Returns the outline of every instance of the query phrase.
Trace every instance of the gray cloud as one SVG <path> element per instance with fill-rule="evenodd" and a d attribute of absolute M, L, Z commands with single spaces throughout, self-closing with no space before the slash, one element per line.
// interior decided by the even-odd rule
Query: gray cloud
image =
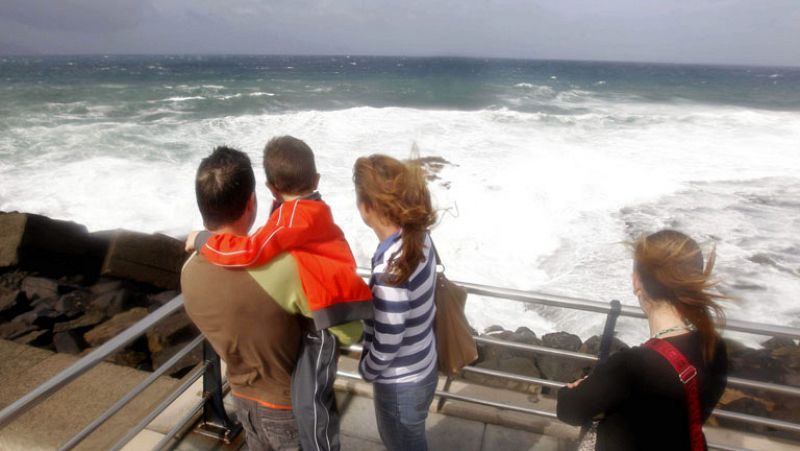
<path fill-rule="evenodd" d="M 143 19 L 150 6 L 145 0 L 120 0 L 108 1 L 86 0 L 60 0 L 56 1 L 42 0 L 31 0 L 17 1 L 5 0 L 0 3 L 0 16 L 6 21 L 27 25 L 33 28 L 46 31 L 91 32 L 99 33 L 116 31 L 137 26 Z"/>
<path fill-rule="evenodd" d="M 64 0 L 55 3 L 42 0 L 0 0 L 0 40 L 47 53 L 206 53 L 321 54 L 448 55 L 708 63 L 800 65 L 800 2 L 793 0 L 616 0 L 608 3 L 591 0 L 408 0 L 401 2 L 386 0 L 159 0 L 151 5 L 141 0 Z"/>

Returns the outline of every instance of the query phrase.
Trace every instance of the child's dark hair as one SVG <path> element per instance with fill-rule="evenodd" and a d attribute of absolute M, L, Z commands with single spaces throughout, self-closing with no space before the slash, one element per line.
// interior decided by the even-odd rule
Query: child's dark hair
<path fill-rule="evenodd" d="M 280 136 L 271 139 L 265 147 L 263 162 L 267 181 L 274 189 L 283 194 L 302 194 L 315 189 L 317 173 L 313 151 L 304 141 L 290 136 Z"/>

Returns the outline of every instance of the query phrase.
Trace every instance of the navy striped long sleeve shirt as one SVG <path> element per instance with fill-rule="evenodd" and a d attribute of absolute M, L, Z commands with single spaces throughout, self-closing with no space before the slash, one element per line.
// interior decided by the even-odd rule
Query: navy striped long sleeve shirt
<path fill-rule="evenodd" d="M 370 284 L 373 294 L 374 319 L 364 321 L 364 348 L 359 367 L 359 371 L 365 380 L 377 383 L 411 383 L 421 381 L 437 368 L 436 340 L 433 329 L 435 310 L 434 298 L 436 275 L 436 264 L 430 236 L 426 234 L 424 241 L 424 253 L 427 258 L 416 267 L 408 281 L 398 286 L 388 284 L 387 263 L 400 251 L 402 244 L 402 233 L 396 233 L 380 243 L 372 262 L 372 273 Z"/>

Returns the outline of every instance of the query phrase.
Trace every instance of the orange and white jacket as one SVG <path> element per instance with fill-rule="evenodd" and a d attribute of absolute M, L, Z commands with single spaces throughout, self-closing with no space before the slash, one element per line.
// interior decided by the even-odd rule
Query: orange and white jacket
<path fill-rule="evenodd" d="M 284 202 L 272 212 L 266 224 L 248 237 L 225 234 L 211 235 L 199 251 L 210 261 L 216 265 L 231 268 L 251 268 L 265 264 L 282 252 L 288 252 L 296 259 L 300 277 L 309 305 L 316 328 L 322 329 L 352 321 L 372 318 L 371 290 L 356 272 L 356 264 L 350 248 L 341 230 L 334 222 L 329 206 L 315 193 L 315 197 L 297 199 Z"/>

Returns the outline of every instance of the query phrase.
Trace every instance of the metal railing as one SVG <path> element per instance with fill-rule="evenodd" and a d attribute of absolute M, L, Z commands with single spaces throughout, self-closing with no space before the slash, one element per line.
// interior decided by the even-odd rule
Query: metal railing
<path fill-rule="evenodd" d="M 192 408 L 165 436 L 154 449 L 163 449 L 193 419 L 202 412 L 203 427 L 228 443 L 241 431 L 241 426 L 228 419 L 222 404 L 223 389 L 219 358 L 201 335 L 192 340 L 173 356 L 81 430 L 60 446 L 59 450 L 73 449 L 104 423 L 166 373 L 182 359 L 202 344 L 204 355 L 202 364 L 185 377 L 180 385 L 174 390 L 112 446 L 111 450 L 118 450 L 144 429 L 196 381 L 203 377 L 204 389 L 202 401 Z M 44 383 L 0 411 L 0 429 L 45 400 L 54 393 L 102 362 L 108 357 L 124 348 L 152 328 L 184 307 L 183 298 L 179 295 L 54 376 Z"/>
<path fill-rule="evenodd" d="M 204 343 L 204 362 L 185 378 L 183 382 L 152 411 L 131 428 L 112 448 L 119 449 L 140 432 L 199 378 L 204 378 L 204 393 L 200 402 L 190 408 L 154 449 L 163 449 L 200 414 L 202 426 L 206 432 L 226 441 L 232 440 L 242 427 L 228 419 L 222 404 L 223 387 L 219 365 L 219 358 L 201 337 L 197 337 L 59 448 L 65 450 L 74 448 L 93 432 L 199 345 Z M 149 329 L 183 308 L 183 298 L 178 296 L 58 374 L 0 411 L 0 429 L 81 375 L 141 336 Z M 607 314 L 611 307 L 603 302 L 466 283 L 456 281 L 471 294 L 537 305 L 586 311 Z M 534 353 L 551 355 L 591 362 L 597 361 L 597 357 L 589 354 L 502 340 L 485 336 L 476 338 L 477 343 Z M 447 392 L 448 383 L 445 390 L 436 390 L 440 400 L 452 400 L 477 404 L 554 419 L 555 412 L 530 408 Z M 800 339 L 800 329 L 790 327 L 729 320 L 725 329 L 767 336 L 777 336 Z M 717 417 L 791 432 L 800 433 L 800 425 L 793 423 L 757 416 L 715 409 L 713 413 Z M 565 383 L 472 366 L 464 367 L 465 372 L 559 389 Z M 800 397 L 800 387 L 729 377 L 729 385 L 742 388 L 755 389 L 786 395 Z M 622 305 L 621 316 L 644 318 L 640 310 Z M 356 373 L 339 372 L 339 376 L 352 379 L 361 379 Z M 711 443 L 712 448 L 727 450 L 739 449 Z M 361 346 L 350 346 L 349 351 L 360 352 Z M 368 271 L 359 269 L 361 276 L 368 276 Z"/>

